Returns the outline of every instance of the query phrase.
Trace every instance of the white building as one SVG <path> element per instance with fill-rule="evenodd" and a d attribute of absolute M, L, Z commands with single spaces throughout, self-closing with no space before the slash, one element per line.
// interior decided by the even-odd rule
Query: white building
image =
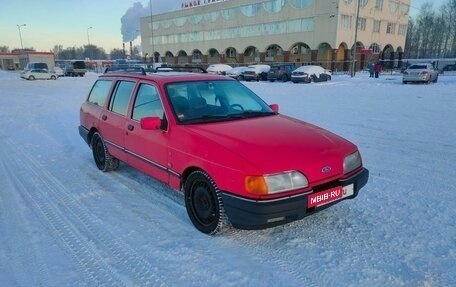
<path fill-rule="evenodd" d="M 141 18 L 141 36 L 143 53 L 160 57 L 163 62 L 174 64 L 196 63 L 201 64 L 220 63 L 295 62 L 303 64 L 313 62 L 334 70 L 349 70 L 352 51 L 355 41 L 355 33 L 358 5 L 359 9 L 357 41 L 357 68 L 364 68 L 368 63 L 383 59 L 388 66 L 390 60 L 397 60 L 402 58 L 409 18 L 410 0 L 224 0 L 193 0 L 184 2 L 182 6 L 191 7 L 172 12 Z"/>

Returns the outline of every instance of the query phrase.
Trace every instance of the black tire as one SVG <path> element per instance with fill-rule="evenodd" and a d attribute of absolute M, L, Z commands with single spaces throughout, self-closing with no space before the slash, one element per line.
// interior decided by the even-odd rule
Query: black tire
<path fill-rule="evenodd" d="M 51 78 L 51 80 L 56 80 L 56 76 L 52 75 Z"/>
<path fill-rule="evenodd" d="M 288 81 L 288 77 L 285 73 L 283 76 L 282 74 L 281 81 L 283 82 L 287 82 Z"/>
<path fill-rule="evenodd" d="M 200 170 L 196 170 L 191 173 L 186 180 L 184 185 L 185 203 L 188 215 L 194 226 L 203 233 L 213 235 L 224 232 L 230 225 L 227 217 L 225 213 L 219 189 L 215 183 L 208 174 Z"/>
<path fill-rule="evenodd" d="M 94 160 L 98 169 L 104 172 L 115 170 L 119 167 L 119 160 L 111 155 L 110 155 L 102 138 L 100 134 L 97 131 L 92 138 L 91 144 Z"/>
<path fill-rule="evenodd" d="M 438 79 L 438 74 L 435 79 L 431 82 L 436 83 L 437 83 Z"/>
<path fill-rule="evenodd" d="M 31 75 L 28 77 L 28 80 L 35 80 L 35 77 Z"/>
<path fill-rule="evenodd" d="M 403 80 L 403 84 L 407 84 L 408 82 Z"/>

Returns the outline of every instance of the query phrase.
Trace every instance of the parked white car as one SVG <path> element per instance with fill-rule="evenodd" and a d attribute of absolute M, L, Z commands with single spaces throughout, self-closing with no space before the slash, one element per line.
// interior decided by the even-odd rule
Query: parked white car
<path fill-rule="evenodd" d="M 209 73 L 216 74 L 225 75 L 227 71 L 232 69 L 233 67 L 229 65 L 225 64 L 212 64 L 205 70 Z"/>
<path fill-rule="evenodd" d="M 403 73 L 403 84 L 406 84 L 410 82 L 425 82 L 423 83 L 437 82 L 438 76 L 438 70 L 435 70 L 432 64 L 430 63 L 422 63 L 420 64 L 414 64 L 408 67 Z"/>
<path fill-rule="evenodd" d="M 248 66 L 243 75 L 244 76 L 244 80 L 248 81 L 253 80 L 259 81 L 262 80 L 267 80 L 267 76 L 269 71 L 270 71 L 270 66 L 268 65 L 250 65 L 252 66 Z"/>
<path fill-rule="evenodd" d="M 318 82 L 331 80 L 331 75 L 330 71 L 324 69 L 323 67 L 319 66 L 311 65 L 307 65 L 309 66 L 302 66 L 294 70 L 291 75 L 291 81 L 294 83 L 303 82 L 305 83 Z"/>
<path fill-rule="evenodd" d="M 247 68 L 248 67 L 243 66 L 239 66 L 241 67 L 236 67 L 226 72 L 226 76 L 228 76 L 235 79 L 239 80 L 243 80 L 244 78 L 243 74 Z"/>
<path fill-rule="evenodd" d="M 48 79 L 55 80 L 59 77 L 58 76 L 56 73 L 49 71 L 46 69 L 34 69 L 30 70 L 26 70 L 22 72 L 20 76 L 25 79 L 29 80 L 44 79 Z"/>

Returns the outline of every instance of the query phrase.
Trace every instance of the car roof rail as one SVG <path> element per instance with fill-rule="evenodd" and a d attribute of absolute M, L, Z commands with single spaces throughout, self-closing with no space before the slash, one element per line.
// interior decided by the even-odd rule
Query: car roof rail
<path fill-rule="evenodd" d="M 200 66 L 194 65 L 168 65 L 167 68 L 171 68 L 174 70 L 172 71 L 183 72 L 202 73 L 208 73 L 207 70 Z"/>
<path fill-rule="evenodd" d="M 135 74 L 146 75 L 145 69 L 141 67 L 125 66 L 113 66 L 111 67 L 107 67 L 104 72 L 104 74 Z"/>

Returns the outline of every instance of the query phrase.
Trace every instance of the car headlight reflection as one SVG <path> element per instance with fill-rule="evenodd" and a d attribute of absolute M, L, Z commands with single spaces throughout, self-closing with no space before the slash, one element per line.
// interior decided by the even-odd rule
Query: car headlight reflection
<path fill-rule="evenodd" d="M 356 152 L 349 155 L 344 158 L 343 166 L 343 170 L 344 174 L 345 174 L 349 173 L 358 168 L 362 165 L 361 155 L 360 155 L 359 151 L 356 151 Z"/>
<path fill-rule="evenodd" d="M 259 176 L 247 176 L 245 180 L 245 185 L 246 189 L 249 193 L 261 195 L 273 194 L 308 187 L 308 181 L 306 177 L 301 173 L 297 171 L 291 171 L 278 174 Z"/>

